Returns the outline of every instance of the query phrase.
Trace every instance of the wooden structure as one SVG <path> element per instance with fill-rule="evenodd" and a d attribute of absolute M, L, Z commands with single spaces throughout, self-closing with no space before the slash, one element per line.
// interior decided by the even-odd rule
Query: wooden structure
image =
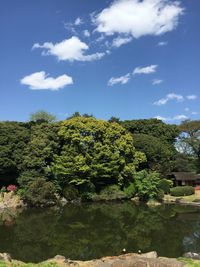
<path fill-rule="evenodd" d="M 195 186 L 200 185 L 200 174 L 196 174 L 189 172 L 172 172 L 170 176 L 173 181 L 175 186 L 186 186 L 184 185 L 191 186 Z"/>

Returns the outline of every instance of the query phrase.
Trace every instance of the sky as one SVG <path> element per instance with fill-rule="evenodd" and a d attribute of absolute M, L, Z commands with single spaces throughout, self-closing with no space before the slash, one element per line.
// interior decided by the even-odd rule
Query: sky
<path fill-rule="evenodd" d="M 183 0 L 179 1 L 163 0 L 40 0 L 0 0 L 0 120 L 27 121 L 30 115 L 39 110 L 44 110 L 57 116 L 58 120 L 62 120 L 77 111 L 91 114 L 100 119 L 108 119 L 112 116 L 118 117 L 122 120 L 157 118 L 167 123 L 179 123 L 183 120 L 188 119 L 195 120 L 200 119 L 200 29 L 200 0 Z"/>

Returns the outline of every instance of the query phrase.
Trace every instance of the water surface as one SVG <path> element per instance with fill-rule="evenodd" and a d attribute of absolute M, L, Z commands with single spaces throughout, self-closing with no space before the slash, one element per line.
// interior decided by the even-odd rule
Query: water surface
<path fill-rule="evenodd" d="M 84 260 L 96 258 L 108 255 L 119 255 L 124 247 L 129 252 L 136 252 L 140 250 L 144 252 L 156 250 L 160 256 L 177 257 L 188 251 L 196 252 L 200 252 L 200 211 L 198 208 L 181 206 L 167 205 L 151 208 L 144 205 L 135 206 L 133 203 L 125 202 L 126 203 L 104 204 L 94 204 L 68 205 L 63 209 L 27 209 L 15 218 L 10 214 L 4 214 L 4 216 L 0 216 L 0 252 L 8 252 L 14 258 L 28 262 L 37 262 L 45 260 L 59 254 L 71 259 L 80 259 Z"/>

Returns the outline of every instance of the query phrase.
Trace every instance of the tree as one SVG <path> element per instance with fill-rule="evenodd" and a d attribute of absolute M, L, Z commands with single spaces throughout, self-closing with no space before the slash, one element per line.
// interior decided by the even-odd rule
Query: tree
<path fill-rule="evenodd" d="M 20 175 L 19 179 L 20 183 L 25 182 L 25 174 L 27 177 L 27 181 L 33 179 L 37 177 L 44 177 L 48 180 L 51 176 L 51 171 L 50 167 L 53 160 L 54 154 L 59 153 L 59 149 L 60 143 L 59 145 L 58 131 L 61 123 L 50 123 L 44 122 L 39 124 L 34 124 L 31 126 L 30 133 L 29 141 L 26 146 L 23 152 L 23 158 Z"/>
<path fill-rule="evenodd" d="M 52 122 L 56 121 L 56 116 L 47 112 L 43 110 L 39 110 L 41 111 L 37 111 L 37 112 L 30 115 L 30 121 L 33 121 L 38 123 L 45 122 L 51 123 Z"/>
<path fill-rule="evenodd" d="M 120 123 L 120 118 L 112 116 L 108 121 L 108 122 L 113 123 L 111 122 Z"/>
<path fill-rule="evenodd" d="M 102 120 L 98 120 L 94 118 L 75 117 L 73 118 L 62 122 L 59 133 L 60 141 L 63 144 L 59 155 L 55 156 L 52 168 L 55 178 L 63 186 L 67 184 L 72 184 L 78 186 L 85 184 L 94 184 L 97 190 L 101 189 L 104 185 L 115 184 L 123 185 L 134 177 L 133 175 L 139 163 L 145 159 L 144 154 L 136 152 L 135 147 L 134 149 L 132 136 L 122 127 L 116 123 L 110 123 Z"/>
<path fill-rule="evenodd" d="M 144 119 L 140 120 L 126 120 L 122 122 L 121 121 L 121 125 L 127 129 L 127 130 L 133 134 L 145 134 L 153 136 L 166 141 L 171 144 L 175 144 L 174 143 L 180 132 L 178 127 L 176 126 L 178 125 L 172 125 L 166 124 L 160 120 L 156 119 Z"/>
<path fill-rule="evenodd" d="M 167 141 L 160 139 L 160 138 L 145 134 L 134 134 L 133 143 L 135 147 L 137 150 L 142 152 L 146 155 L 147 159 L 147 161 L 143 163 L 140 167 L 142 169 L 146 168 L 155 171 L 159 172 L 165 175 L 174 169 L 174 162 L 176 158 L 177 153 L 175 147 L 167 142 Z"/>
<path fill-rule="evenodd" d="M 10 183 L 10 182 L 15 183 L 16 183 L 16 179 L 20 172 L 21 172 L 21 168 L 23 160 L 24 151 L 29 141 L 30 135 L 30 131 L 26 124 L 24 123 L 12 122 L 0 122 L 0 185 L 6 185 Z"/>
<path fill-rule="evenodd" d="M 145 170 L 139 172 L 134 176 L 137 193 L 137 194 L 142 201 L 146 201 L 150 199 L 154 199 L 159 198 L 160 192 L 161 192 L 159 188 L 160 184 L 160 178 L 158 173 L 154 172 L 148 172 Z"/>
<path fill-rule="evenodd" d="M 181 133 L 177 142 L 176 146 L 179 152 L 191 157 L 191 156 L 197 159 L 197 171 L 200 171 L 200 120 L 193 121 L 187 120 L 180 124 L 179 128 L 181 132 Z"/>

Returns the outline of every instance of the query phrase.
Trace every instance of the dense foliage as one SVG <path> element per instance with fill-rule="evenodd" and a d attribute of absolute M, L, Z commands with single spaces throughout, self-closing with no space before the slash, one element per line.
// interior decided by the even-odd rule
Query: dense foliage
<path fill-rule="evenodd" d="M 82 117 L 73 117 L 75 118 L 62 122 L 59 133 L 60 141 L 62 145 L 59 155 L 55 155 L 52 171 L 61 187 L 72 184 L 80 188 L 85 187 L 89 188 L 95 186 L 96 192 L 106 185 L 115 184 L 122 186 L 128 183 L 132 178 L 139 163 L 145 160 L 144 154 L 136 152 L 135 147 L 134 149 L 132 136 L 122 127 L 118 124 L 113 123 L 111 124 L 105 121 Z"/>
<path fill-rule="evenodd" d="M 191 186 L 176 186 L 178 187 L 171 188 L 170 192 L 172 196 L 186 196 L 194 194 L 194 188 Z"/>
<path fill-rule="evenodd" d="M 42 111 L 31 115 L 31 121 L 26 123 L 16 122 L 0 122 L 0 188 L 11 184 L 17 187 L 22 193 L 27 202 L 33 202 L 35 192 L 34 187 L 40 182 L 45 189 L 50 195 L 54 192 L 71 200 L 78 197 L 83 199 L 98 198 L 112 198 L 115 194 L 117 198 L 132 197 L 137 194 L 141 199 L 157 198 L 163 192 L 169 192 L 170 185 L 162 179 L 172 171 L 191 171 L 196 172 L 200 169 L 199 158 L 199 121 L 185 121 L 179 127 L 175 125 L 168 125 L 156 119 L 122 121 L 118 118 L 112 117 L 109 121 L 99 120 L 88 114 L 81 115 L 78 111 L 63 121 L 55 122 L 55 116 Z M 43 199 L 48 202 L 48 197 L 44 194 Z M 43 200 L 37 200 L 38 203 L 43 203 Z"/>

